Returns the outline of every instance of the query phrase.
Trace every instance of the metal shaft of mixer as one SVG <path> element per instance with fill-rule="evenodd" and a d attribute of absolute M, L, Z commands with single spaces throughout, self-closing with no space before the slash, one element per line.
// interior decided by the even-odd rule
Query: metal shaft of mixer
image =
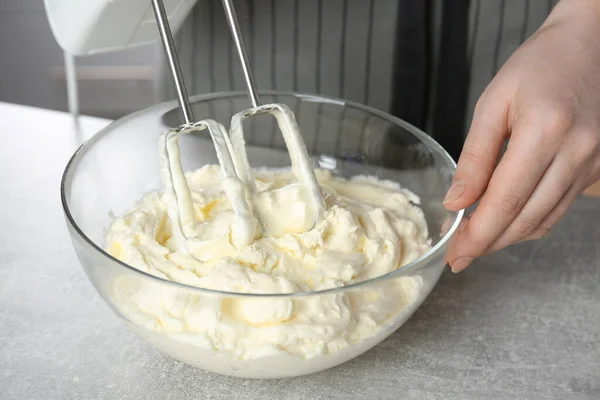
<path fill-rule="evenodd" d="M 223 0 L 223 5 L 227 21 L 229 25 L 232 37 L 241 63 L 249 98 L 253 107 L 255 108 L 261 105 L 255 80 L 251 68 L 247 50 L 243 38 L 234 6 L 232 0 Z"/>
<path fill-rule="evenodd" d="M 187 91 L 181 70 L 173 38 L 164 5 L 163 0 L 152 0 L 152 4 L 158 27 L 159 33 L 173 80 L 177 95 L 178 102 L 180 106 L 184 122 L 188 124 L 194 121 L 194 119 Z"/>

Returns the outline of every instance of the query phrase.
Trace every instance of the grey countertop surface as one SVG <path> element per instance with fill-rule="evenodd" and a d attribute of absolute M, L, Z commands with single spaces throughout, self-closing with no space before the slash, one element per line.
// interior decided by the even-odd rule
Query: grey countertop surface
<path fill-rule="evenodd" d="M 84 117 L 78 131 L 67 114 L 0 103 L 0 132 L 3 145 L 0 152 L 0 399 L 425 399 L 600 399 L 600 200 L 581 198 L 554 232 L 542 241 L 520 245 L 477 261 L 467 272 L 455 275 L 447 271 L 427 301 L 407 323 L 378 347 L 343 365 L 321 373 L 298 378 L 265 381 L 231 378 L 197 370 L 160 354 L 130 332 L 105 305 L 86 278 L 71 247 L 62 214 L 59 196 L 60 175 L 71 153 L 82 140 L 108 123 L 104 120 Z"/>

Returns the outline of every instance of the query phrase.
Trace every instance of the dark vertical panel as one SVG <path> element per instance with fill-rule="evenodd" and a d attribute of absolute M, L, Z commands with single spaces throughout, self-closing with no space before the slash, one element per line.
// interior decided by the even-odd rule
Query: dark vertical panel
<path fill-rule="evenodd" d="M 340 61 L 339 82 L 339 93 L 338 97 L 345 98 L 345 64 L 346 44 L 346 39 L 348 34 L 347 30 L 348 8 L 348 0 L 343 0 L 341 13 L 342 17 L 341 38 L 339 56 Z"/>
<path fill-rule="evenodd" d="M 469 64 L 470 62 L 469 70 L 473 69 L 472 68 L 474 57 L 476 45 L 476 39 L 478 34 L 480 19 L 481 0 L 476 0 L 474 7 L 474 15 L 473 28 L 469 42 Z"/>
<path fill-rule="evenodd" d="M 394 58 L 394 65 L 391 110 L 392 114 L 412 124 L 421 128 L 425 127 L 428 100 L 427 95 L 428 76 L 430 57 L 428 32 L 429 28 L 429 1 L 417 0 L 403 0 L 398 3 L 396 34 L 396 44 Z"/>
<path fill-rule="evenodd" d="M 492 78 L 498 71 L 500 62 L 499 60 L 503 34 L 504 30 L 504 18 L 505 14 L 506 4 L 505 0 L 501 0 L 500 7 L 499 19 L 498 28 L 496 35 L 496 39 L 494 51 L 494 61 L 492 71 Z"/>
<path fill-rule="evenodd" d="M 396 1 L 384 0 L 375 0 L 374 3 L 373 13 L 374 17 L 373 36 L 371 52 L 371 57 L 374 67 L 370 76 L 369 91 L 369 101 L 368 105 L 390 113 L 392 100 L 394 93 L 394 62 L 395 50 L 397 46 L 396 40 L 397 34 L 398 12 L 398 8 L 409 0 Z M 421 3 L 420 2 L 428 3 L 432 0 L 410 0 L 409 2 Z"/>
<path fill-rule="evenodd" d="M 276 72 L 275 77 L 277 90 L 282 91 L 288 91 L 293 90 L 295 80 L 296 68 L 296 42 L 295 38 L 296 30 L 294 23 L 296 18 L 295 14 L 297 5 L 296 0 L 285 0 L 287 1 L 276 0 L 275 19 L 275 32 L 274 30 Z"/>
<path fill-rule="evenodd" d="M 231 90 L 233 83 L 231 80 L 232 74 L 230 69 L 234 67 L 236 59 L 232 57 L 232 51 L 231 36 L 226 22 L 223 8 L 220 1 L 216 0 L 212 0 L 211 13 L 213 31 L 211 36 L 212 44 L 212 58 L 215 89 L 215 91 L 224 91 Z"/>
<path fill-rule="evenodd" d="M 426 132 L 432 132 L 432 117 L 434 113 L 433 107 L 435 103 L 437 68 L 439 61 L 439 49 L 441 42 L 441 32 L 443 13 L 443 4 L 445 0 L 430 0 L 430 5 L 431 9 L 429 13 L 429 51 L 430 55 L 427 79 L 428 79 L 427 91 L 426 120 L 425 125 L 422 129 Z M 471 22 L 472 15 L 469 16 Z"/>
<path fill-rule="evenodd" d="M 272 33 L 270 29 L 273 11 L 271 6 L 272 0 L 252 0 L 253 29 L 254 43 L 252 50 L 253 54 L 253 70 L 257 83 L 258 89 L 273 89 L 272 80 L 274 75 L 273 66 L 273 47 L 271 43 L 272 37 Z"/>
<path fill-rule="evenodd" d="M 276 77 L 277 73 L 276 53 L 276 15 L 276 0 L 271 0 L 271 9 L 270 28 L 271 38 L 270 36 L 271 44 L 271 89 L 277 90 L 277 81 Z"/>
<path fill-rule="evenodd" d="M 527 39 L 527 35 L 529 20 L 530 4 L 530 0 L 525 0 L 524 3 L 524 13 L 522 26 L 520 36 L 520 42 L 522 43 Z"/>
<path fill-rule="evenodd" d="M 320 22 L 318 17 L 319 13 L 319 9 L 317 0 L 297 0 L 298 13 L 295 17 L 297 22 L 298 35 L 296 37 L 298 47 L 297 68 L 297 90 L 302 92 L 313 93 L 318 93 L 315 74 L 318 72 L 317 65 L 317 46 L 318 36 L 317 27 Z"/>
<path fill-rule="evenodd" d="M 298 92 L 299 82 L 298 62 L 299 54 L 299 29 L 300 31 L 299 22 L 299 0 L 294 0 L 294 14 L 293 27 L 294 31 L 293 40 L 293 91 Z"/>
<path fill-rule="evenodd" d="M 215 52 L 215 35 L 216 31 L 214 22 L 215 16 L 213 4 L 212 0 L 207 1 L 207 12 L 209 15 L 208 21 L 209 25 L 209 49 L 208 53 L 210 58 L 209 67 L 210 93 L 214 93 L 216 90 L 216 82 L 215 65 L 216 61 Z"/>
<path fill-rule="evenodd" d="M 210 27 L 213 23 L 209 12 L 207 12 L 213 0 L 201 0 L 196 8 L 192 10 L 193 34 L 191 48 L 184 51 L 190 51 L 192 59 L 192 72 L 190 84 L 191 88 L 191 93 L 197 94 L 211 92 L 211 80 L 209 72 L 213 63 L 209 55 L 209 50 L 213 39 L 211 35 Z"/>
<path fill-rule="evenodd" d="M 229 36 L 227 41 L 228 53 L 229 61 L 227 66 L 228 74 L 228 83 L 229 91 L 233 91 L 236 90 L 235 83 L 235 65 L 241 62 L 238 56 L 231 36 Z"/>
<path fill-rule="evenodd" d="M 321 79 L 321 86 L 318 93 L 334 97 L 339 97 L 340 91 L 338 79 L 340 71 L 343 66 L 343 62 L 339 58 L 339 52 L 342 41 L 343 34 L 342 29 L 342 16 L 343 0 L 326 0 L 321 2 L 320 11 L 320 19 L 322 20 L 320 40 L 319 68 Z"/>
<path fill-rule="evenodd" d="M 315 77 L 316 83 L 317 93 L 321 93 L 322 88 L 321 85 L 321 71 L 320 67 L 321 61 L 321 38 L 323 31 L 322 11 L 323 9 L 323 0 L 318 0 L 318 4 L 317 6 L 318 10 L 317 17 L 317 27 L 316 44 L 315 49 L 316 47 Z"/>
<path fill-rule="evenodd" d="M 373 27 L 374 23 L 373 19 L 374 11 L 374 0 L 369 0 L 368 22 L 367 43 L 367 49 L 365 61 L 365 77 L 363 91 L 363 104 L 369 104 L 370 79 L 371 71 L 372 46 L 373 34 Z"/>
<path fill-rule="evenodd" d="M 347 30 L 348 24 L 347 22 L 348 18 L 348 0 L 343 0 L 342 7 L 342 38 L 340 46 L 340 59 L 341 61 L 339 77 L 339 98 L 345 98 L 345 66 L 347 38 L 348 34 Z M 341 153 L 341 139 L 343 132 L 345 114 L 346 110 L 343 108 L 341 113 L 335 141 L 335 153 L 338 157 Z"/>
<path fill-rule="evenodd" d="M 423 129 L 427 121 L 429 86 L 429 79 L 432 50 L 431 31 L 431 16 L 432 0 L 405 0 L 399 2 L 397 10 L 393 67 L 391 102 L 391 113 L 396 116 L 418 127 Z M 384 142 L 381 149 L 382 155 L 381 161 L 383 165 L 401 168 L 412 163 L 405 150 L 407 142 L 402 138 L 392 133 L 383 137 Z M 373 140 L 367 136 L 366 141 Z M 369 151 L 369 154 L 372 150 L 372 144 Z"/>
<path fill-rule="evenodd" d="M 317 20 L 316 50 L 315 76 L 317 92 L 318 94 L 322 94 L 321 69 L 320 67 L 321 63 L 321 56 L 322 50 L 321 43 L 321 39 L 323 31 L 323 0 L 318 0 L 317 9 L 318 7 Z M 314 136 L 312 152 L 316 152 L 321 129 L 321 125 L 320 116 L 322 112 L 322 102 L 317 107 L 317 114 L 315 130 L 315 136 Z"/>
<path fill-rule="evenodd" d="M 191 20 L 192 30 L 193 34 L 191 38 L 191 72 L 192 70 L 188 91 L 192 94 L 198 93 L 198 84 L 197 79 L 198 75 L 197 73 L 198 69 L 197 58 L 196 56 L 198 51 L 198 39 L 197 35 L 200 22 L 198 13 L 194 13 L 192 10 Z"/>
<path fill-rule="evenodd" d="M 436 102 L 434 106 L 433 135 L 440 144 L 456 159 L 459 155 L 463 145 L 465 126 L 465 116 L 469 79 L 469 65 L 467 59 L 468 24 L 470 0 L 454 0 L 444 2 L 443 9 L 442 32 L 436 89 Z"/>
<path fill-rule="evenodd" d="M 369 14 L 370 0 L 348 0 L 347 8 L 345 32 L 344 36 L 345 48 L 344 59 L 342 63 L 344 70 L 344 87 L 343 98 L 352 101 L 363 103 L 364 85 L 369 78 L 365 67 L 369 51 L 369 32 L 371 21 Z"/>
<path fill-rule="evenodd" d="M 276 6 L 277 0 L 271 0 L 270 34 L 271 54 L 271 90 L 277 90 L 277 56 L 276 58 L 277 50 L 276 33 L 277 11 Z M 270 147 L 272 148 L 274 147 L 278 131 L 277 123 L 273 120 L 271 120 L 271 125 Z"/>

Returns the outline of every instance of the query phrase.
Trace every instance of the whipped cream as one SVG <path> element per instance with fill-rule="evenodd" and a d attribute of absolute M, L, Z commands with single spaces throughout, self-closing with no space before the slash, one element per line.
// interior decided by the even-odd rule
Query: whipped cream
<path fill-rule="evenodd" d="M 426 221 L 419 205 L 418 197 L 394 183 L 365 176 L 358 176 L 348 180 L 336 177 L 326 170 L 314 170 L 326 204 L 322 217 L 315 225 L 310 188 L 297 182 L 292 171 L 253 170 L 255 193 L 253 208 L 262 225 L 262 236 L 241 249 L 232 244 L 232 233 L 235 229 L 236 216 L 222 186 L 222 174 L 219 165 L 209 165 L 186 175 L 192 201 L 193 217 L 202 227 L 198 246 L 184 246 L 173 234 L 172 203 L 168 193 L 151 193 L 143 197 L 135 207 L 114 221 L 106 235 L 106 249 L 114 257 L 140 270 L 164 279 L 193 286 L 227 292 L 258 294 L 276 294 L 310 292 L 346 286 L 388 273 L 418 258 L 430 248 Z M 367 339 L 385 337 L 403 312 L 415 304 L 423 289 L 423 279 L 418 275 L 395 278 L 350 291 L 298 296 L 256 298 L 202 293 L 124 273 L 111 283 L 112 301 L 135 326 L 164 338 L 179 348 L 177 358 L 189 361 L 191 349 L 201 349 L 228 355 L 230 360 L 253 360 L 280 355 L 304 360 L 335 353 L 350 346 L 358 346 Z"/>

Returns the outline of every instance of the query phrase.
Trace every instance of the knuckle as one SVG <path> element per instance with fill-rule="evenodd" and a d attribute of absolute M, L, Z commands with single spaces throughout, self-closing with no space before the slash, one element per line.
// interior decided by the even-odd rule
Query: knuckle
<path fill-rule="evenodd" d="M 475 146 L 471 144 L 465 144 L 461 153 L 460 157 L 460 161 L 464 164 L 464 162 L 471 163 L 469 164 L 479 165 L 483 164 L 485 160 L 483 154 L 481 150 Z"/>
<path fill-rule="evenodd" d="M 478 225 L 474 226 L 472 223 L 465 232 L 467 236 L 463 242 L 465 243 L 465 247 L 463 250 L 464 253 L 474 257 L 478 257 L 483 255 L 487 249 L 491 245 L 491 241 L 487 239 L 487 231 L 483 229 Z"/>
<path fill-rule="evenodd" d="M 556 213 L 554 219 L 551 223 L 550 229 L 551 228 L 561 220 L 568 211 L 570 207 L 571 203 L 571 202 L 564 201 L 557 205 L 555 210 L 554 212 Z"/>
<path fill-rule="evenodd" d="M 546 236 L 551 232 L 551 227 L 541 227 L 537 229 L 534 232 L 527 236 L 532 240 L 537 240 L 541 239 Z"/>
<path fill-rule="evenodd" d="M 554 106 L 549 106 L 544 114 L 546 115 L 545 120 L 545 131 L 549 134 L 560 134 L 569 130 L 572 128 L 575 122 L 575 117 L 574 113 L 567 108 L 558 107 Z"/>
<path fill-rule="evenodd" d="M 533 99 L 525 105 L 525 113 L 531 122 L 536 122 L 548 132 L 558 132 L 566 130 L 570 128 L 575 124 L 577 107 L 570 98 L 570 94 L 564 94 L 560 96 L 551 96 L 544 98 Z"/>
<path fill-rule="evenodd" d="M 521 121 L 524 131 L 526 131 L 529 138 L 533 139 L 538 145 L 555 149 L 559 147 L 565 139 L 566 133 L 571 130 L 575 122 L 575 115 L 566 107 L 561 107 L 558 105 L 547 105 L 543 106 L 539 106 L 528 110 Z"/>
<path fill-rule="evenodd" d="M 510 216 L 514 215 L 520 211 L 523 205 L 523 200 L 520 196 L 509 194 L 505 194 L 500 198 L 499 207 L 500 211 L 506 215 Z"/>
<path fill-rule="evenodd" d="M 477 113 L 483 112 L 485 109 L 487 104 L 487 100 L 489 88 L 486 88 L 475 103 L 474 112 Z"/>
<path fill-rule="evenodd" d="M 525 216 L 520 216 L 515 222 L 515 233 L 520 237 L 525 237 L 531 234 L 536 231 L 541 221 L 536 219 Z"/>
<path fill-rule="evenodd" d="M 583 155 L 587 159 L 597 156 L 600 152 L 600 135 L 595 132 L 589 132 L 581 136 L 578 147 L 578 152 Z"/>
<path fill-rule="evenodd" d="M 494 79 L 486 88 L 476 101 L 474 108 L 474 117 L 485 118 L 489 113 L 499 109 L 505 104 L 503 100 L 505 97 L 499 93 L 498 89 L 499 87 L 498 83 Z"/>

